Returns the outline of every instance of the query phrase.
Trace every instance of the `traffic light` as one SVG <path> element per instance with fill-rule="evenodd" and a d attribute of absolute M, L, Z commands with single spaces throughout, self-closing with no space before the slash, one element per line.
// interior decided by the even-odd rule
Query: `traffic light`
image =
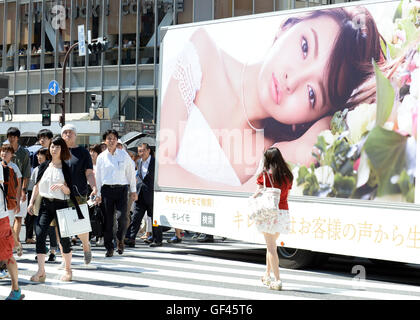
<path fill-rule="evenodd" d="M 107 38 L 98 38 L 96 42 L 93 42 L 88 44 L 88 48 L 92 54 L 98 54 L 103 52 L 107 50 L 108 48 L 108 41 L 105 39 Z"/>
<path fill-rule="evenodd" d="M 51 109 L 47 107 L 45 107 L 41 110 L 42 118 L 42 126 L 51 126 Z"/>

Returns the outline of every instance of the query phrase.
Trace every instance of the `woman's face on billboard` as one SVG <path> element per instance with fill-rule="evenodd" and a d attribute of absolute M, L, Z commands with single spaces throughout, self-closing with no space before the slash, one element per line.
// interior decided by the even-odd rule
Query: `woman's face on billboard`
<path fill-rule="evenodd" d="M 283 30 L 279 30 L 277 37 L 264 61 L 259 74 L 257 85 L 259 100 L 271 117 L 284 124 L 298 124 L 313 121 L 325 115 L 331 108 L 328 102 L 327 81 L 325 74 L 331 52 L 340 27 L 332 18 L 325 16 L 315 18 L 304 20 L 294 25 L 288 26 Z"/>

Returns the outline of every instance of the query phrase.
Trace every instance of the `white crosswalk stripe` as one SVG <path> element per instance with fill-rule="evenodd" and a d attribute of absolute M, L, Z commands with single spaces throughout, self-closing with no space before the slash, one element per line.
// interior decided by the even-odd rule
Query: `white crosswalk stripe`
<path fill-rule="evenodd" d="M 83 263 L 83 252 L 79 249 L 74 251 L 72 263 L 73 271 L 73 281 L 68 283 L 60 281 L 59 278 L 63 271 L 58 269 L 59 262 L 46 264 L 47 281 L 43 284 L 33 283 L 29 280 L 31 275 L 35 273 L 37 268 L 33 253 L 27 253 L 18 259 L 20 285 L 26 300 L 114 299 L 126 300 L 130 299 L 141 300 L 218 299 L 307 300 L 316 297 L 323 299 L 327 296 L 331 299 L 373 299 L 396 300 L 420 299 L 420 288 L 415 286 L 366 280 L 361 283 L 355 283 L 351 277 L 329 277 L 325 274 L 307 271 L 280 269 L 284 289 L 279 292 L 269 290 L 261 284 L 260 279 L 266 268 L 261 264 L 213 258 L 192 254 L 190 250 L 175 252 L 168 247 L 161 250 L 152 250 L 144 248 L 127 248 L 121 257 L 117 254 L 110 258 L 104 258 L 104 248 L 93 248 L 93 261 L 87 268 Z M 2 279 L 0 283 L 0 297 L 6 297 L 10 290 L 10 279 Z"/>

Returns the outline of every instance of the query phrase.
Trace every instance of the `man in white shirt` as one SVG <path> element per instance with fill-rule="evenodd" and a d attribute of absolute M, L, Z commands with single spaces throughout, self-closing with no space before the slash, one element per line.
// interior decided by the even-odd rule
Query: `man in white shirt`
<path fill-rule="evenodd" d="M 128 227 L 127 210 L 128 201 L 127 196 L 129 187 L 131 200 L 137 201 L 136 184 L 136 174 L 134 164 L 132 160 L 126 152 L 117 148 L 118 134 L 117 130 L 108 130 L 103 134 L 103 138 L 108 148 L 98 156 L 96 164 L 96 177 L 98 202 L 102 201 L 105 209 L 104 216 L 104 244 L 107 251 L 105 257 L 113 257 L 114 247 L 112 242 L 113 236 L 114 215 L 118 216 L 117 245 L 118 254 L 122 254 L 124 250 L 124 238 Z"/>

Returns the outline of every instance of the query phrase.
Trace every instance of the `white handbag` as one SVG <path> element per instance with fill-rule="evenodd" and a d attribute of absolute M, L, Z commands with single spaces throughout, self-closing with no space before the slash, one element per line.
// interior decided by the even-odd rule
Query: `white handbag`
<path fill-rule="evenodd" d="M 251 211 L 250 219 L 256 222 L 267 222 L 276 217 L 279 211 L 279 204 L 280 200 L 281 190 L 277 188 L 271 187 L 267 188 L 266 185 L 264 171 L 263 176 L 264 185 L 262 189 L 259 194 L 255 197 L 250 197 L 248 201 L 249 207 Z M 269 180 L 270 180 L 271 186 L 274 186 L 269 174 L 268 173 Z"/>
<path fill-rule="evenodd" d="M 75 206 L 56 210 L 57 218 L 61 237 L 63 238 L 90 232 L 92 231 L 90 220 L 89 212 L 87 204 L 81 204 L 79 206 L 84 218 L 85 219 L 79 219 Z"/>

